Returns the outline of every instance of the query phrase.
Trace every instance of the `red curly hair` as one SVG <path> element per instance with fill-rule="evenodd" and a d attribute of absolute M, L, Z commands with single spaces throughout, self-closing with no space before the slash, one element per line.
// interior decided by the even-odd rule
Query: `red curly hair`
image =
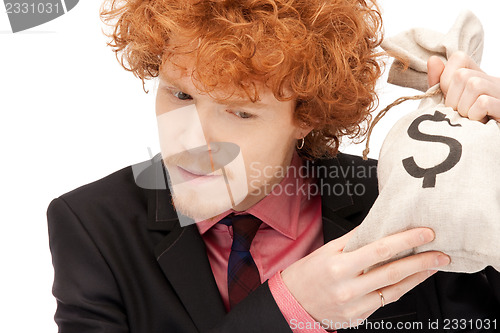
<path fill-rule="evenodd" d="M 109 35 L 112 39 L 109 43 L 123 67 L 141 79 L 144 87 L 144 80 L 156 77 L 160 74 L 162 64 L 176 54 L 193 53 L 195 57 L 195 70 L 192 78 L 208 93 L 222 87 L 233 87 L 235 91 L 242 91 L 253 101 L 258 100 L 258 92 L 254 81 L 261 82 L 271 89 L 277 100 L 296 99 L 295 119 L 297 123 L 312 126 L 313 130 L 305 137 L 305 145 L 299 152 L 303 158 L 323 158 L 337 155 L 341 136 L 359 137 L 364 134 L 361 124 L 369 118 L 377 103 L 375 85 L 382 71 L 375 48 L 380 45 L 382 38 L 382 20 L 376 2 L 361 0 L 124 0 L 106 0 L 101 8 L 101 17 L 104 22 L 115 27 Z M 172 45 L 169 41 L 179 37 L 190 42 L 182 45 Z"/>

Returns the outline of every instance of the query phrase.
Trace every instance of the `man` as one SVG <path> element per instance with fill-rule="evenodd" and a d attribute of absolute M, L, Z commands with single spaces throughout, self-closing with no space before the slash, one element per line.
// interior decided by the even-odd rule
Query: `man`
<path fill-rule="evenodd" d="M 373 109 L 375 80 L 381 75 L 374 48 L 379 44 L 380 15 L 364 1 L 113 1 L 111 7 L 103 10 L 103 17 L 118 19 L 112 36 L 115 52 L 122 52 L 129 69 L 142 79 L 159 76 L 156 107 L 162 152 L 136 174 L 131 166 L 55 199 L 48 210 L 50 244 L 55 268 L 54 294 L 59 303 L 55 318 L 61 332 L 318 332 L 358 326 L 360 331 L 378 331 L 391 328 L 369 326 L 370 322 L 420 324 L 425 332 L 431 320 L 438 320 L 441 331 L 447 320 L 469 320 L 464 328 L 472 329 L 474 319 L 492 327 L 500 309 L 500 274 L 490 269 L 469 275 L 435 272 L 450 261 L 446 254 L 429 252 L 407 257 L 362 274 L 364 269 L 407 249 L 433 241 L 434 235 L 431 229 L 418 228 L 384 238 L 351 253 L 341 253 L 344 245 L 367 213 L 378 194 L 374 160 L 364 162 L 353 156 L 336 153 L 342 135 L 359 135 L 359 127 Z M 449 100 L 456 102 L 464 117 L 473 108 L 475 116 L 498 116 L 484 103 L 473 103 L 485 94 L 492 106 L 500 95 L 495 87 L 479 94 L 467 90 L 469 80 L 495 81 L 458 54 L 446 66 L 435 60 L 430 61 L 430 84 L 440 81 Z M 198 223 L 181 223 L 184 215 Z"/>

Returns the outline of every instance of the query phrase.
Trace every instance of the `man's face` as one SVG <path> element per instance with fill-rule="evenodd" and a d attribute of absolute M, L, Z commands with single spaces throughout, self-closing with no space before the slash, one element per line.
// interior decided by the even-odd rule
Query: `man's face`
<path fill-rule="evenodd" d="M 260 84 L 259 89 L 260 100 L 254 103 L 246 97 L 233 96 L 228 100 L 220 101 L 197 89 L 191 79 L 192 67 L 187 66 L 189 58 L 186 58 L 184 70 L 167 62 L 161 69 L 156 99 L 156 112 L 159 126 L 162 155 L 171 179 L 174 204 L 178 211 L 198 221 L 215 216 L 231 208 L 235 210 L 245 210 L 260 200 L 272 190 L 272 186 L 280 182 L 284 174 L 282 171 L 288 166 L 291 160 L 296 140 L 307 134 L 307 130 L 296 125 L 293 120 L 295 101 L 278 101 L 269 89 Z M 211 94 L 218 96 L 217 91 Z M 220 96 L 226 96 L 223 91 Z"/>

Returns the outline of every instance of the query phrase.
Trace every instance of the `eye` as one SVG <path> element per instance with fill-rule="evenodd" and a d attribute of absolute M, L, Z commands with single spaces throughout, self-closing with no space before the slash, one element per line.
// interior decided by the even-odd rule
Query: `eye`
<path fill-rule="evenodd" d="M 241 111 L 232 111 L 233 114 L 240 118 L 245 119 L 251 118 L 253 115 L 249 113 Z"/>
<path fill-rule="evenodd" d="M 175 91 L 174 93 L 173 91 L 173 96 L 180 100 L 192 100 L 192 97 L 189 95 L 181 91 Z"/>

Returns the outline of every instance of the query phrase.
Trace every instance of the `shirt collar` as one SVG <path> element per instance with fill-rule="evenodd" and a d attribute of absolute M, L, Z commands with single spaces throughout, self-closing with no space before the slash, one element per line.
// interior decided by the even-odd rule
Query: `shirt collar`
<path fill-rule="evenodd" d="M 302 164 L 302 160 L 295 150 L 294 152 L 290 166 L 286 175 L 277 186 L 273 188 L 272 192 L 244 212 L 237 212 L 231 209 L 224 212 L 214 217 L 196 223 L 199 231 L 202 235 L 222 219 L 231 213 L 240 214 L 251 214 L 260 219 L 269 226 L 290 239 L 295 240 L 297 237 L 299 217 L 301 207 L 304 200 L 306 200 L 305 191 L 299 191 L 307 180 L 300 176 L 300 171 Z"/>

